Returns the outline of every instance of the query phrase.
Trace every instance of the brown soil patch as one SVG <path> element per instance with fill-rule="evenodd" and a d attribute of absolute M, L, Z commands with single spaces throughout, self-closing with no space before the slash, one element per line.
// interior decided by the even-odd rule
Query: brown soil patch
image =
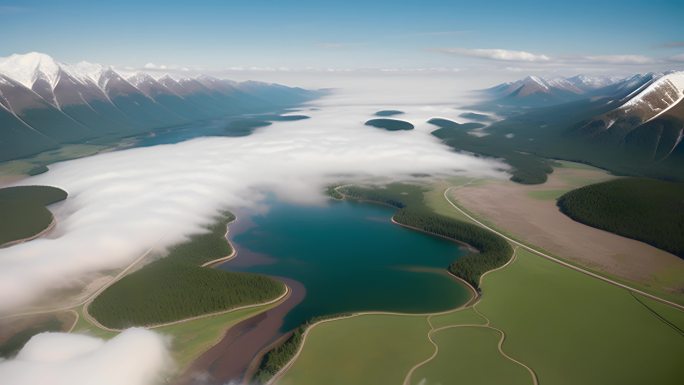
<path fill-rule="evenodd" d="M 284 318 L 287 313 L 304 299 L 306 291 L 303 285 L 296 281 L 284 278 L 280 278 L 291 290 L 289 297 L 279 305 L 233 326 L 218 343 L 196 359 L 176 383 L 176 385 L 195 385 L 241 383 L 244 375 L 252 368 L 255 360 L 259 360 L 262 354 L 266 353 L 264 349 L 285 334 L 280 329 Z"/>
<path fill-rule="evenodd" d="M 517 184 L 509 181 L 492 181 L 487 183 L 452 189 L 452 196 L 467 209 L 479 217 L 484 218 L 498 228 L 518 238 L 558 256 L 618 277 L 645 284 L 670 292 L 684 293 L 684 261 L 676 256 L 641 242 L 623 237 L 576 222 L 560 212 L 554 199 L 540 199 L 532 197 L 530 193 L 548 190 L 571 190 L 581 186 L 614 178 L 602 170 L 590 169 L 557 168 L 551 176 L 546 184 L 530 186 Z"/>

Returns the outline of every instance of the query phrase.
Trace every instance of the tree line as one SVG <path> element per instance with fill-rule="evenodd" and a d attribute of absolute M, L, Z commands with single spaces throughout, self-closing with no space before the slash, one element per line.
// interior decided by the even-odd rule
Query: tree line
<path fill-rule="evenodd" d="M 581 223 L 645 242 L 684 258 L 684 184 L 643 178 L 624 178 L 586 186 L 569 192 L 560 197 L 557 202 L 559 209 L 569 217 Z"/>
<path fill-rule="evenodd" d="M 328 319 L 344 317 L 350 315 L 350 313 L 341 313 L 339 314 L 327 315 L 314 317 L 309 320 L 292 331 L 288 337 L 281 343 L 276 346 L 264 355 L 257 370 L 252 379 L 256 383 L 261 384 L 265 384 L 295 356 L 300 347 L 303 342 L 303 337 L 306 330 L 312 325 L 320 321 Z"/>
<path fill-rule="evenodd" d="M 171 248 L 169 255 L 155 261 L 132 273 L 125 276 L 96 297 L 89 308 L 90 313 L 103 325 L 113 328 L 120 328 L 158 324 L 268 301 L 278 297 L 286 290 L 284 284 L 268 277 L 251 273 L 231 272 L 216 269 L 199 267 L 203 263 L 229 255 L 232 251 L 224 237 L 226 225 L 234 218 L 228 212 L 207 229 L 211 232 L 193 236 L 188 241 Z"/>

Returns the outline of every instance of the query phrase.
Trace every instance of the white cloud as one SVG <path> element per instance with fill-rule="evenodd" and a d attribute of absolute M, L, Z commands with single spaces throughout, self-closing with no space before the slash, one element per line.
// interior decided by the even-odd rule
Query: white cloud
<path fill-rule="evenodd" d="M 549 56 L 542 54 L 537 54 L 524 51 L 520 51 L 503 49 L 478 49 L 456 48 L 443 48 L 436 51 L 461 56 L 503 61 L 534 62 L 546 62 L 552 60 Z"/>
<path fill-rule="evenodd" d="M 157 65 L 151 62 L 149 62 L 144 65 L 145 70 L 146 69 L 151 70 L 164 70 L 169 69 L 169 67 L 165 65 Z"/>
<path fill-rule="evenodd" d="M 340 180 L 340 175 L 354 175 L 358 177 L 405 176 L 412 173 L 459 173 L 471 175 L 502 175 L 496 171 L 502 164 L 454 152 L 429 134 L 429 127 L 425 122 L 434 112 L 419 106 L 400 106 L 408 113 L 404 116 L 419 125 L 411 132 L 388 132 L 362 125 L 374 112 L 384 107 L 346 105 L 359 100 L 358 95 L 340 95 L 339 106 L 322 106 L 321 110 L 308 112 L 313 118 L 304 121 L 276 123 L 249 136 L 238 138 L 202 138 L 182 143 L 107 153 L 53 165 L 47 173 L 24 180 L 23 184 L 42 184 L 58 186 L 69 192 L 69 198 L 54 209 L 58 224 L 49 238 L 42 238 L 0 250 L 0 312 L 7 312 L 34 302 L 58 288 L 87 284 L 95 272 L 120 268 L 128 264 L 151 247 L 160 250 L 199 230 L 222 208 L 234 209 L 258 205 L 266 192 L 272 192 L 285 199 L 300 202 L 320 202 L 324 199 L 320 193 L 323 185 Z M 449 106 L 447 110 L 456 117 L 458 112 Z"/>
<path fill-rule="evenodd" d="M 43 333 L 33 336 L 14 358 L 0 362 L 0 378 L 3 384 L 12 385 L 34 385 L 39 384 L 62 385 L 150 385 L 162 382 L 164 374 L 168 373 L 172 366 L 165 338 L 153 332 L 142 329 L 128 329 L 108 341 L 85 335 L 61 333 Z"/>
<path fill-rule="evenodd" d="M 656 60 L 652 58 L 646 56 L 640 55 L 599 55 L 597 56 L 586 56 L 576 59 L 570 58 L 569 61 L 574 61 L 587 63 L 606 64 L 628 65 L 651 64 L 656 62 Z"/>
<path fill-rule="evenodd" d="M 560 70 L 573 68 L 579 72 L 579 66 L 605 69 L 609 66 L 616 71 L 621 67 L 636 66 L 650 66 L 659 65 L 658 68 L 666 66 L 668 62 L 676 62 L 677 57 L 668 59 L 656 58 L 643 55 L 627 54 L 603 55 L 577 55 L 555 56 L 539 53 L 501 49 L 477 49 L 455 48 L 440 48 L 433 51 L 466 57 L 478 58 L 487 60 L 517 63 L 514 67 L 509 66 L 504 69 L 508 71 L 514 70 L 518 71 L 537 72 L 541 70 Z"/>
<path fill-rule="evenodd" d="M 679 63 L 684 63 L 684 54 L 680 54 L 678 55 L 672 56 L 668 58 L 668 61 Z"/>

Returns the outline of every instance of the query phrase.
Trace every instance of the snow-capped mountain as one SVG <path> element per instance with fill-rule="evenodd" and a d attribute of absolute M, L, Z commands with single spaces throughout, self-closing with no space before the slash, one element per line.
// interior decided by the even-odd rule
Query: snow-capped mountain
<path fill-rule="evenodd" d="M 515 116 L 494 124 L 489 128 L 490 136 L 502 138 L 502 142 L 518 150 L 556 158 L 579 160 L 601 166 L 619 173 L 653 176 L 680 180 L 684 180 L 684 71 L 674 72 L 639 74 L 620 79 L 612 78 L 590 78 L 579 75 L 569 78 L 547 80 L 536 77 L 530 77 L 495 87 L 487 91 L 494 98 L 480 108 L 499 110 Z"/>
<path fill-rule="evenodd" d="M 651 78 L 653 74 L 645 74 L 626 79 L 615 77 L 600 77 L 581 75 L 563 78 L 546 79 L 536 76 L 529 76 L 519 80 L 505 83 L 486 89 L 482 92 L 489 102 L 504 106 L 539 107 L 552 105 L 604 94 L 612 95 L 618 92 L 620 87 L 632 90 Z"/>
<path fill-rule="evenodd" d="M 610 143 L 627 148 L 631 148 L 650 160 L 659 161 L 669 157 L 680 145 L 684 136 L 684 72 L 672 72 L 663 74 L 650 74 L 650 80 L 642 84 L 630 78 L 635 89 L 621 98 L 612 100 L 608 99 L 608 105 L 612 108 L 581 123 L 575 131 L 584 137 L 604 143 Z"/>
<path fill-rule="evenodd" d="M 648 84 L 638 93 L 631 94 L 624 98 L 625 103 L 620 106 L 619 110 L 626 115 L 639 115 L 643 122 L 647 122 L 654 119 L 663 114 L 676 105 L 684 98 L 684 72 L 671 72 L 656 78 Z"/>
<path fill-rule="evenodd" d="M 30 154 L 55 147 L 61 143 L 74 142 L 107 136 L 116 137 L 138 134 L 158 127 L 174 125 L 191 121 L 244 113 L 266 112 L 293 106 L 318 96 L 318 92 L 272 84 L 249 82 L 238 83 L 203 75 L 193 78 L 154 74 L 142 72 L 132 74 L 89 62 L 83 62 L 73 65 L 61 63 L 44 54 L 32 52 L 27 54 L 17 54 L 0 59 L 0 153 L 0 161 Z"/>

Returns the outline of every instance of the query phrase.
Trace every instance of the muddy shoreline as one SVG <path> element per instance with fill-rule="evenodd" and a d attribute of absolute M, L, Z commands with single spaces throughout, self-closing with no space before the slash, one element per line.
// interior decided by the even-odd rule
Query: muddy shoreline
<path fill-rule="evenodd" d="M 291 293 L 282 303 L 275 307 L 241 322 L 230 328 L 220 341 L 194 361 L 176 383 L 178 385 L 214 385 L 230 383 L 241 383 L 246 373 L 255 369 L 254 361 L 260 360 L 266 348 L 287 333 L 280 330 L 283 323 L 283 319 L 288 312 L 303 300 L 306 294 L 306 290 L 300 282 L 281 277 L 276 277 L 290 287 Z"/>

